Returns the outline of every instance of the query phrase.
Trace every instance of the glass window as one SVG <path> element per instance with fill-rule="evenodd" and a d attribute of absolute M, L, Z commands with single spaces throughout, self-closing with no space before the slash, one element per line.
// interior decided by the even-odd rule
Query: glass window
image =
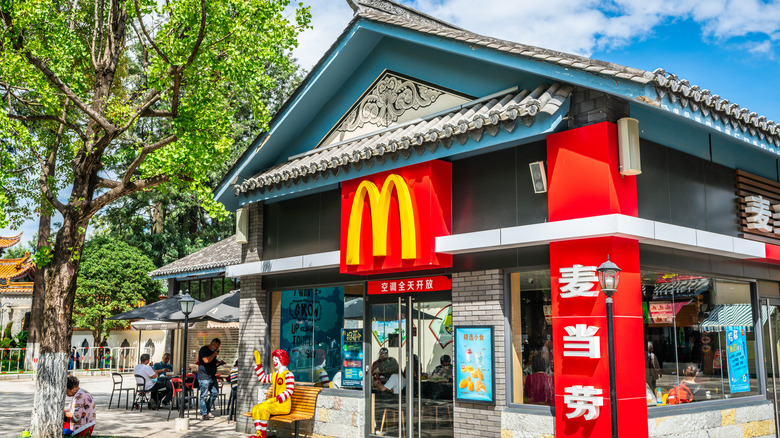
<path fill-rule="evenodd" d="M 511 402 L 521 404 L 554 405 L 554 379 L 552 349 L 552 308 L 549 270 L 540 271 L 518 272 L 509 274 L 510 286 L 510 320 L 512 335 L 511 344 L 512 368 L 511 383 Z"/>
<path fill-rule="evenodd" d="M 756 350 L 753 323 L 753 310 L 749 283 L 688 274 L 642 270 L 642 289 L 645 331 L 645 370 L 649 405 L 679 404 L 709 400 L 735 398 L 759 394 L 755 356 Z"/>
<path fill-rule="evenodd" d="M 197 280 L 193 280 L 189 282 L 189 293 L 191 297 L 199 301 L 203 301 L 201 294 L 200 283 L 201 282 Z"/>
<path fill-rule="evenodd" d="M 317 386 L 330 387 L 333 380 L 333 387 L 347 387 L 361 390 L 363 386 L 355 386 L 355 379 L 345 374 L 344 363 L 354 356 L 362 360 L 362 340 L 355 340 L 353 335 L 347 340 L 348 348 L 345 348 L 343 336 L 346 330 L 363 328 L 363 287 L 359 285 L 326 287 L 280 291 L 274 291 L 271 296 L 271 350 L 280 349 L 287 351 L 290 357 L 289 369 L 294 373 L 297 382 L 309 382 Z M 350 367 L 349 373 L 362 367 Z M 350 353 L 350 357 L 343 359 L 344 352 Z M 353 348 L 361 348 L 360 352 L 352 352 Z M 342 382 L 349 382 L 353 385 L 343 385 Z"/>

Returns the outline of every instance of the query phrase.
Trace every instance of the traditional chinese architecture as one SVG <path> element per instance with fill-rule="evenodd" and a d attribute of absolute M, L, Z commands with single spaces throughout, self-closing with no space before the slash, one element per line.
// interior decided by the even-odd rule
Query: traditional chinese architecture
<path fill-rule="evenodd" d="M 236 212 L 241 261 L 226 268 L 225 277 L 241 279 L 240 369 L 253 369 L 253 350 L 268 354 L 278 348 L 288 351 L 296 383 L 321 386 L 314 420 L 301 426 L 316 436 L 597 437 L 768 436 L 775 432 L 778 319 L 780 300 L 780 125 L 663 70 L 647 71 L 475 34 L 389 0 L 350 0 L 354 19 L 215 191 L 217 200 Z M 238 412 L 248 411 L 264 393 L 248 377 L 239 384 Z M 244 417 L 237 428 L 248 433 L 254 430 Z"/>
<path fill-rule="evenodd" d="M 8 323 L 12 322 L 12 333 L 16 334 L 23 329 L 24 321 L 31 308 L 33 285 L 32 279 L 34 266 L 28 252 L 22 258 L 0 259 L 0 328 L 4 329 Z M 21 239 L 22 233 L 12 237 L 0 237 L 0 250 L 4 250 L 18 244 Z"/>

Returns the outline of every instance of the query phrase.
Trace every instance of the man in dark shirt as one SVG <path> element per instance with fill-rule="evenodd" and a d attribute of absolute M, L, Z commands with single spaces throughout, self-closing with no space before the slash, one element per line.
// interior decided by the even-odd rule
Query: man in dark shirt
<path fill-rule="evenodd" d="M 199 350 L 198 359 L 198 379 L 200 391 L 200 403 L 199 401 L 200 413 L 203 420 L 213 419 L 216 416 L 210 412 L 213 405 L 214 401 L 218 395 L 218 384 L 216 378 L 217 367 L 225 363 L 217 359 L 221 342 L 219 338 L 214 338 L 209 345 L 204 346 Z"/>

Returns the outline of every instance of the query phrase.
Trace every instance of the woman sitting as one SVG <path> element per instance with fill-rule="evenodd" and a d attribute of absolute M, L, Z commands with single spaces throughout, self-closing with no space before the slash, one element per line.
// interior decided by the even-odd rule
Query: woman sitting
<path fill-rule="evenodd" d="M 79 387 L 79 379 L 72 375 L 67 377 L 67 395 L 72 398 L 70 405 L 64 409 L 65 422 L 63 428 L 63 435 L 70 436 L 88 437 L 91 436 L 95 423 L 95 408 L 93 398 L 90 393 Z"/>
<path fill-rule="evenodd" d="M 553 376 L 547 373 L 547 364 L 545 359 L 540 355 L 534 355 L 531 360 L 531 365 L 532 373 L 525 378 L 524 393 L 527 404 L 550 405 L 554 405 L 554 383 Z"/>

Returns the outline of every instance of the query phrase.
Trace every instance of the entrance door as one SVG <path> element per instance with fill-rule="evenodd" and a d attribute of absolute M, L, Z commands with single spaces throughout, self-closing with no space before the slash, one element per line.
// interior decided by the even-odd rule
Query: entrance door
<path fill-rule="evenodd" d="M 448 292 L 426 295 L 399 295 L 378 297 L 369 304 L 372 331 L 371 356 L 374 360 L 368 373 L 372 383 L 366 389 L 369 406 L 367 422 L 370 436 L 407 438 L 420 437 L 453 437 L 453 375 L 452 362 L 453 348 L 452 337 L 451 296 Z"/>
<path fill-rule="evenodd" d="M 761 299 L 761 320 L 763 324 L 764 346 L 764 355 L 765 359 L 767 376 L 766 383 L 766 392 L 768 399 L 774 403 L 776 423 L 780 418 L 780 310 L 780 302 L 776 299 Z M 779 437 L 780 431 L 776 431 Z"/>

